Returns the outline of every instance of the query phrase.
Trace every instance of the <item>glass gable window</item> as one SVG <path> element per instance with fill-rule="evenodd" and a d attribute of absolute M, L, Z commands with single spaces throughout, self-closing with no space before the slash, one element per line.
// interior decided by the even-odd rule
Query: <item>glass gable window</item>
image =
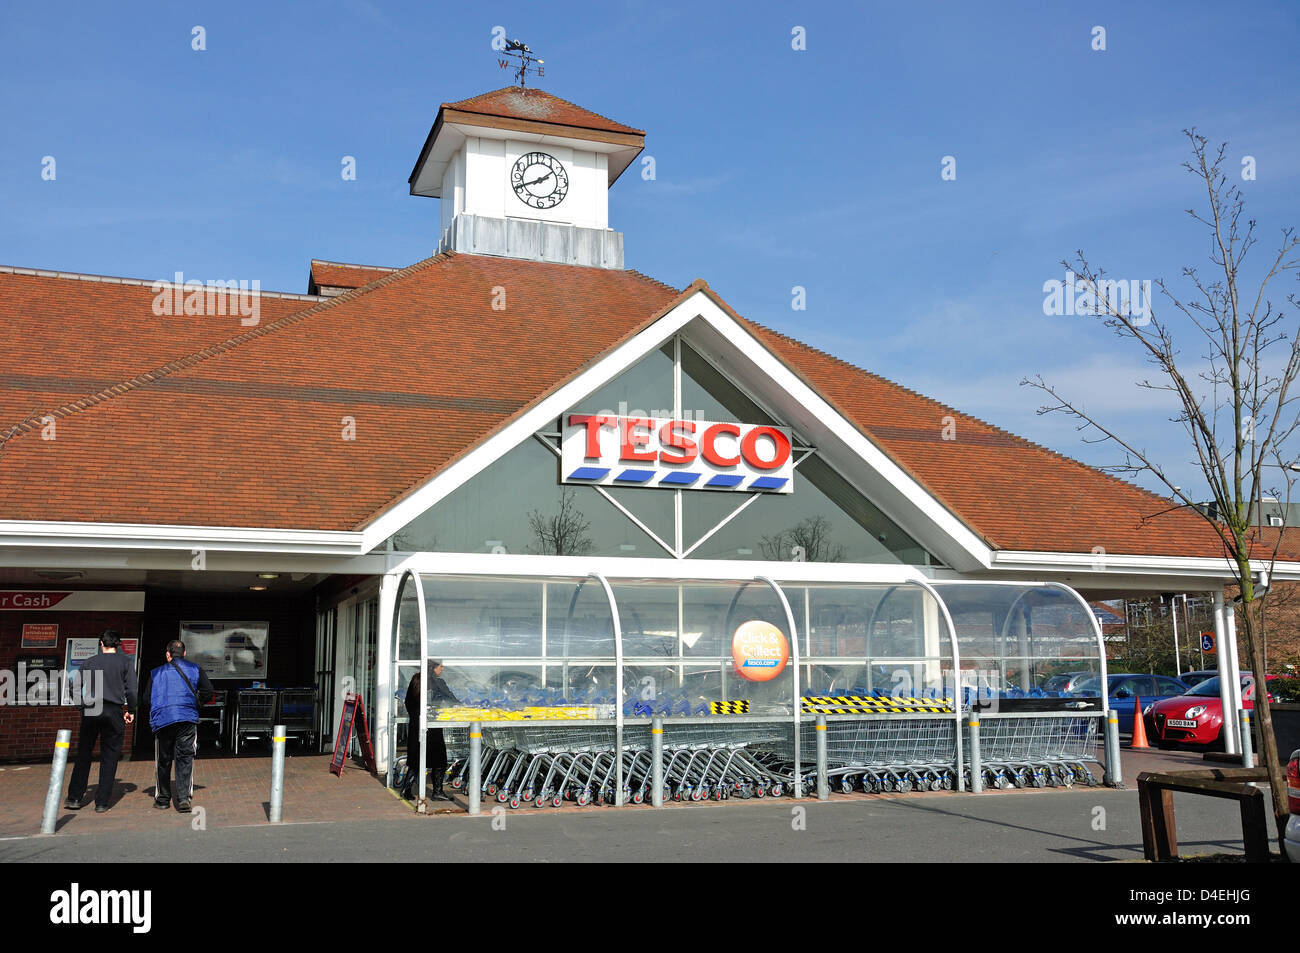
<path fill-rule="evenodd" d="M 934 558 L 795 435 L 795 490 L 788 494 L 560 484 L 558 420 L 468 481 L 388 540 L 390 549 L 401 552 L 498 552 L 541 555 L 578 555 L 931 565 Z M 568 412 L 666 416 L 740 423 L 780 425 L 725 374 L 679 337 L 656 349 L 610 383 L 575 404 Z"/>

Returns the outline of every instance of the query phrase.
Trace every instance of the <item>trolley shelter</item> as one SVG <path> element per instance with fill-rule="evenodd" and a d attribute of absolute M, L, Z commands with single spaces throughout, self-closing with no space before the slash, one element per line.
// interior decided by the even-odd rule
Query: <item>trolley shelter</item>
<path fill-rule="evenodd" d="M 486 794 L 512 806 L 650 800 L 654 733 L 661 732 L 661 796 L 693 798 L 809 793 L 819 731 L 825 731 L 826 773 L 837 791 L 969 790 L 974 771 L 985 786 L 1097 783 L 1093 770 L 1106 716 L 1104 699 L 1021 689 L 1060 671 L 1106 673 L 1102 637 L 1093 613 L 1078 593 L 1061 584 L 930 582 L 919 578 L 887 583 L 779 582 L 763 574 L 750 579 L 610 578 L 596 571 L 584 577 L 446 576 L 410 570 L 402 576 L 394 625 L 393 684 L 404 687 L 419 667 L 436 658 L 461 705 L 423 706 L 424 725 L 445 729 L 454 787 L 466 785 L 467 727 L 481 724 L 484 749 L 479 782 Z M 972 760 L 968 742 L 972 712 L 983 736 L 978 762 Z M 1118 750 L 1107 745 L 1106 768 L 1118 772 Z M 395 708 L 388 737 L 396 740 L 399 717 Z"/>

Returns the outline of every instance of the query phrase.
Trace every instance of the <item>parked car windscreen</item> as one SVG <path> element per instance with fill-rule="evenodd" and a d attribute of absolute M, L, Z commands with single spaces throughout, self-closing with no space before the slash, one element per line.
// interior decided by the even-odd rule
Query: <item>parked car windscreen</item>
<path fill-rule="evenodd" d="M 1219 697 L 1221 693 L 1221 676 L 1215 676 L 1200 683 L 1187 692 L 1186 695 Z M 1253 677 L 1244 673 L 1241 677 L 1242 689 L 1249 689 L 1253 684 Z M 1243 697 L 1250 697 L 1244 693 Z"/>

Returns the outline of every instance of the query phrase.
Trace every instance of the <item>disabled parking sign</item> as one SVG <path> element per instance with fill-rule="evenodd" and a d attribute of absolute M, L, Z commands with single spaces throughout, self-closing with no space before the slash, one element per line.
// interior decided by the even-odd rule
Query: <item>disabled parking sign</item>
<path fill-rule="evenodd" d="M 773 624 L 761 620 L 751 620 L 742 624 L 733 634 L 732 653 L 735 670 L 741 677 L 751 681 L 762 682 L 772 680 L 781 674 L 789 660 L 789 644 L 783 632 Z"/>
<path fill-rule="evenodd" d="M 1201 651 L 1209 653 L 1215 652 L 1215 636 L 1213 632 L 1200 632 L 1201 640 Z"/>

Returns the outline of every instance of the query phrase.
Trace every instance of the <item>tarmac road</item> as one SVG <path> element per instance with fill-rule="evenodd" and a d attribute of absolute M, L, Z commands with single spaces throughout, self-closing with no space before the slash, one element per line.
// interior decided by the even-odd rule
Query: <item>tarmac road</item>
<path fill-rule="evenodd" d="M 1082 789 L 1005 791 L 976 796 L 945 793 L 861 797 L 827 802 L 782 800 L 615 810 L 608 808 L 510 811 L 485 803 L 483 816 L 448 815 L 272 825 L 232 826 L 196 832 L 188 828 L 0 838 L 0 862 L 113 862 L 155 860 L 202 862 L 291 862 L 318 863 L 364 861 L 517 862 L 677 862 L 700 860 L 734 863 L 809 862 L 1085 862 L 1142 860 L 1137 790 Z M 1235 802 L 1175 795 L 1180 854 L 1241 853 L 1240 820 Z"/>

